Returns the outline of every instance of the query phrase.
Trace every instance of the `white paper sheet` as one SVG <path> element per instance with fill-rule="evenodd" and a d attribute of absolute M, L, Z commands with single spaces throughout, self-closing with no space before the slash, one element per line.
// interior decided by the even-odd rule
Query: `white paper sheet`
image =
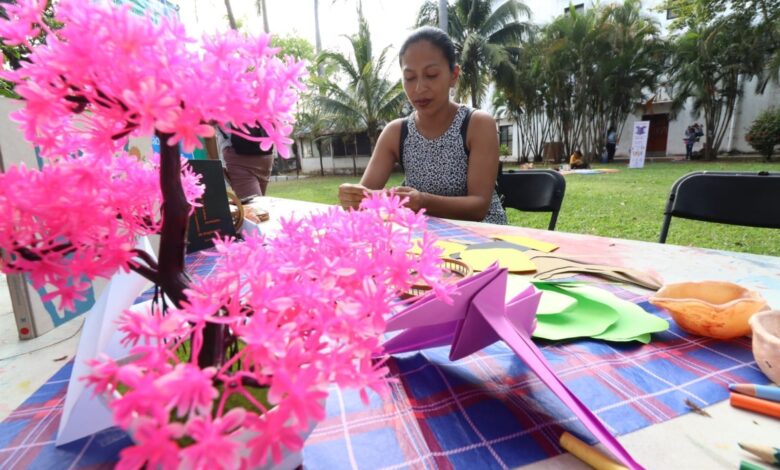
<path fill-rule="evenodd" d="M 129 351 L 120 344 L 121 334 L 117 334 L 117 321 L 122 312 L 131 307 L 138 296 L 151 286 L 151 282 L 134 272 L 118 272 L 112 278 L 90 311 L 86 313 L 86 317 L 68 387 L 56 441 L 57 446 L 63 445 L 95 433 L 113 426 L 112 415 L 104 400 L 94 396 L 92 390 L 88 389 L 85 382 L 80 379 L 90 371 L 86 362 L 102 353 L 116 359 L 126 356 Z M 144 238 L 136 245 L 154 257 L 153 251 L 148 239 Z"/>

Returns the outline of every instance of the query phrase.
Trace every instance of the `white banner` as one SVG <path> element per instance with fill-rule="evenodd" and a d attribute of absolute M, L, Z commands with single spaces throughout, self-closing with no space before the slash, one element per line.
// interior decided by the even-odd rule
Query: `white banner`
<path fill-rule="evenodd" d="M 632 142 L 630 152 L 630 157 L 629 168 L 643 168 L 646 152 L 649 131 L 650 123 L 649 121 L 635 121 L 633 129 Z"/>

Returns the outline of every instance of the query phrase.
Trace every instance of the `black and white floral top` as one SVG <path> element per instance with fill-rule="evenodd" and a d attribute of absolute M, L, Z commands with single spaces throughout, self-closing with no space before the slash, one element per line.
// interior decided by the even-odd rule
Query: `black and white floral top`
<path fill-rule="evenodd" d="M 419 191 L 442 196 L 467 196 L 468 153 L 464 147 L 464 140 L 461 133 L 463 122 L 469 110 L 466 106 L 461 105 L 458 110 L 452 123 L 445 133 L 431 141 L 419 133 L 416 127 L 413 113 L 407 118 L 408 134 L 403 143 L 402 155 L 405 180 L 403 184 Z M 507 218 L 494 188 L 488 214 L 482 222 L 497 224 L 507 224 Z"/>

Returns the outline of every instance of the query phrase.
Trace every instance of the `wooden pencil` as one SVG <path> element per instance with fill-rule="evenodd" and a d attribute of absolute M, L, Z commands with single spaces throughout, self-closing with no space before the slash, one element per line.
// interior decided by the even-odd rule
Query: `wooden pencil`
<path fill-rule="evenodd" d="M 627 470 L 625 467 L 616 462 L 593 447 L 580 440 L 568 432 L 564 432 L 561 436 L 560 441 L 560 446 L 585 463 L 597 470 Z"/>
<path fill-rule="evenodd" d="M 728 386 L 731 391 L 772 401 L 780 402 L 780 387 L 767 385 L 747 384 L 732 384 Z"/>
<path fill-rule="evenodd" d="M 780 465 L 780 449 L 769 446 L 739 443 L 740 448 L 754 455 L 767 463 L 775 465 Z"/>
<path fill-rule="evenodd" d="M 730 402 L 731 406 L 751 411 L 780 419 L 780 403 L 774 402 L 732 392 L 730 395 Z"/>

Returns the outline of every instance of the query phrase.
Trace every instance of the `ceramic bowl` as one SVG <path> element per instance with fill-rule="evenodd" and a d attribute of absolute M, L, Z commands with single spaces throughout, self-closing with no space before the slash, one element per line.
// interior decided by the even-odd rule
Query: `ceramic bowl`
<path fill-rule="evenodd" d="M 665 308 L 670 312 L 675 322 L 684 330 L 692 334 L 722 339 L 729 339 L 750 334 L 749 318 L 756 313 L 768 308 L 766 302 L 759 293 L 729 282 L 711 281 L 702 282 L 686 282 L 666 285 L 648 300 L 653 304 Z"/>
<path fill-rule="evenodd" d="M 751 317 L 749 322 L 753 332 L 752 347 L 754 356 L 757 363 L 760 368 L 765 375 L 776 384 L 780 384 L 780 310 L 774 310 L 760 313 Z"/>

